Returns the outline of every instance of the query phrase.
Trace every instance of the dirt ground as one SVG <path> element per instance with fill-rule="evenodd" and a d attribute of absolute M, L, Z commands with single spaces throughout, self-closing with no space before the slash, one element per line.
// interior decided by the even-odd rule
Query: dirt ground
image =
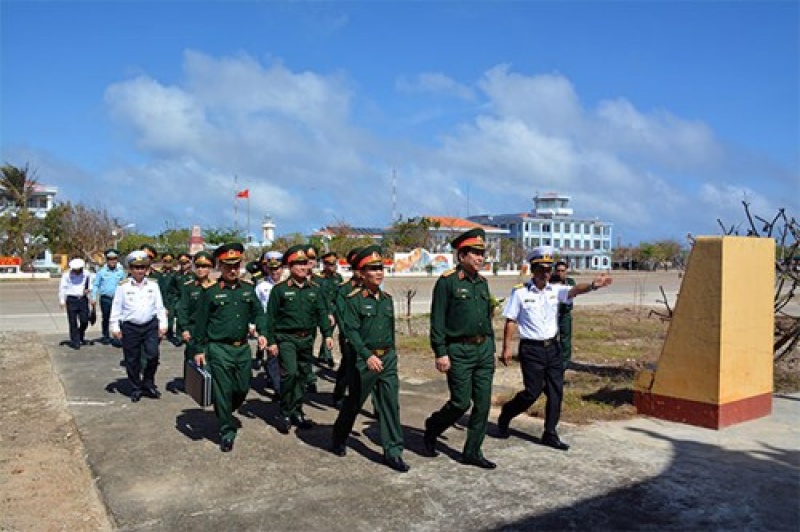
<path fill-rule="evenodd" d="M 0 531 L 109 530 L 113 528 L 85 461 L 83 445 L 68 406 L 61 383 L 53 372 L 49 355 L 39 336 L 31 332 L 0 333 L 0 388 L 3 398 L 0 402 L 1 429 L 0 438 Z M 623 392 L 628 391 L 633 373 L 641 361 L 654 359 L 653 345 L 666 329 L 658 320 L 643 320 L 653 336 L 650 340 L 641 330 L 643 318 L 639 312 L 607 309 L 583 315 L 583 337 L 576 336 L 579 371 L 570 370 L 566 375 L 581 403 L 573 406 L 565 396 L 565 422 L 587 422 L 579 416 L 570 418 L 570 411 L 583 413 L 583 418 L 612 419 L 636 415 L 629 401 L 614 396 L 616 385 Z M 425 381 L 442 377 L 435 369 L 427 343 L 427 329 L 424 319 L 414 319 L 410 324 L 398 319 L 403 354 L 400 363 L 401 379 L 408 381 Z M 631 349 L 649 349 L 639 360 L 628 358 L 608 359 L 601 333 L 612 314 L 617 335 L 609 340 L 615 353 L 629 346 L 630 341 L 619 337 L 619 331 L 628 327 L 632 338 L 644 337 L 642 344 L 651 344 Z M 515 362 L 507 368 L 497 365 L 494 403 L 505 401 L 521 384 L 518 366 Z M 605 390 L 605 395 L 598 392 L 596 402 L 604 407 L 590 411 L 580 384 Z M 776 374 L 783 372 L 797 376 L 799 356 L 791 356 L 776 369 Z M 602 371 L 590 370 L 599 367 L 619 369 L 619 378 L 609 377 Z M 582 347 L 584 341 L 595 350 Z M 795 379 L 790 388 L 798 387 Z"/>
<path fill-rule="evenodd" d="M 0 529 L 12 531 L 111 530 L 112 526 L 96 489 L 84 456 L 84 448 L 67 404 L 61 384 L 53 373 L 50 358 L 38 335 L 31 333 L 0 333 L 0 388 L 3 392 L 3 399 L 0 403 L 0 418 L 3 422 L 0 443 Z"/>

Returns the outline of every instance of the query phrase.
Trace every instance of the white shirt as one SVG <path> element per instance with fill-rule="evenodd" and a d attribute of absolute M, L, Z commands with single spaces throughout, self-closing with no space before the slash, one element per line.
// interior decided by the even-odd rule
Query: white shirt
<path fill-rule="evenodd" d="M 92 288 L 93 283 L 92 274 L 84 270 L 77 274 L 71 270 L 62 274 L 59 286 L 59 292 L 58 296 L 60 305 L 65 305 L 67 296 L 81 297 L 90 293 Z M 86 288 L 87 283 L 88 279 L 88 292 Z"/>
<path fill-rule="evenodd" d="M 133 278 L 129 277 L 122 282 L 117 288 L 113 300 L 110 319 L 110 329 L 111 333 L 120 332 L 120 322 L 130 322 L 138 324 L 144 324 L 151 321 L 154 317 L 158 319 L 160 329 L 167 329 L 167 317 L 160 290 L 157 282 L 145 277 L 141 284 L 137 284 Z"/>
<path fill-rule="evenodd" d="M 270 278 L 265 278 L 258 283 L 255 288 L 255 292 L 265 311 L 266 311 L 267 306 L 270 294 L 272 289 L 276 283 Z"/>
<path fill-rule="evenodd" d="M 518 323 L 520 338 L 534 340 L 546 340 L 554 338 L 558 332 L 558 309 L 559 303 L 567 303 L 571 301 L 568 296 L 571 286 L 556 284 L 557 285 L 548 284 L 540 291 L 531 279 L 521 287 L 514 288 L 503 309 L 503 316 Z"/>

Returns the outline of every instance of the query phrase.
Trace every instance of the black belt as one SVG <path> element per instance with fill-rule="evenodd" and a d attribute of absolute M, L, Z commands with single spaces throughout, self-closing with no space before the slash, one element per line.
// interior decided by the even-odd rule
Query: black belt
<path fill-rule="evenodd" d="M 211 341 L 216 343 L 220 343 L 237 347 L 247 344 L 248 341 L 246 337 L 243 339 L 236 340 L 226 339 L 216 339 Z"/>
<path fill-rule="evenodd" d="M 524 339 L 519 340 L 521 344 L 525 344 L 542 347 L 549 347 L 558 343 L 558 336 L 552 338 L 544 340 Z"/>
<path fill-rule="evenodd" d="M 471 336 L 453 337 L 448 339 L 447 343 L 454 343 L 463 344 L 478 345 L 483 344 L 487 337 L 480 335 L 475 336 Z"/>
<path fill-rule="evenodd" d="M 311 335 L 315 331 L 312 329 L 310 330 L 295 330 L 279 331 L 280 334 L 295 335 L 293 336 L 302 337 L 306 337 Z"/>

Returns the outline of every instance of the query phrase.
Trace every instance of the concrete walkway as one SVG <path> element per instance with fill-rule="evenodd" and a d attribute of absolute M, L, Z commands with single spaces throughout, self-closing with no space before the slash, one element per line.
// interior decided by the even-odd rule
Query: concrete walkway
<path fill-rule="evenodd" d="M 446 431 L 439 458 L 422 457 L 421 427 L 427 414 L 441 406 L 447 392 L 443 381 L 401 383 L 401 404 L 410 473 L 398 474 L 381 464 L 378 428 L 369 412 L 359 418 L 346 458 L 339 458 L 326 451 L 336 411 L 330 406 L 331 374 L 321 369 L 321 391 L 305 409 L 318 425 L 311 430 L 282 435 L 273 426 L 276 407 L 259 376 L 239 416 L 242 426 L 233 453 L 220 453 L 213 411 L 199 408 L 188 396 L 165 393 L 161 400 L 128 401 L 120 350 L 99 345 L 75 351 L 57 346 L 58 335 L 45 337 L 87 450 L 87 457 L 109 511 L 120 530 L 454 530 L 632 530 L 797 530 L 800 522 L 800 396 L 775 397 L 773 416 L 717 431 L 644 418 L 579 427 L 563 426 L 560 434 L 573 448 L 565 453 L 537 445 L 542 423 L 532 418 L 514 421 L 510 440 L 487 438 L 483 452 L 500 466 L 492 472 L 462 465 L 458 461 L 466 432 L 461 426 Z M 181 351 L 170 346 L 164 348 L 158 382 L 163 391 L 165 381 L 179 374 Z"/>
<path fill-rule="evenodd" d="M 341 459 L 326 451 L 336 411 L 330 406 L 331 372 L 322 369 L 320 391 L 305 410 L 318 424 L 310 431 L 280 435 L 273 426 L 276 408 L 260 377 L 253 379 L 253 389 L 238 416 L 243 425 L 233 453 L 219 453 L 216 421 L 211 409 L 201 409 L 186 396 L 167 393 L 160 399 L 130 403 L 119 349 L 98 345 L 75 351 L 57 345 L 65 337 L 66 319 L 57 306 L 54 283 L 0 283 L 0 331 L 31 330 L 38 331 L 61 381 L 86 450 L 86 456 L 107 507 L 120 530 L 404 530 L 436 531 L 493 530 L 799 530 L 800 514 L 800 395 L 775 398 L 772 416 L 717 431 L 645 418 L 580 427 L 562 425 L 561 436 L 573 446 L 566 454 L 537 444 L 542 424 L 534 418 L 515 420 L 510 440 L 486 438 L 484 454 L 499 464 L 495 471 L 486 471 L 458 463 L 465 435 L 463 426 L 446 431 L 437 459 L 421 457 L 423 420 L 446 400 L 445 381 L 401 382 L 401 409 L 410 473 L 398 474 L 381 464 L 378 428 L 369 411 L 358 419 L 347 456 Z M 165 382 L 181 373 L 182 351 L 165 343 L 157 381 L 163 391 Z M 635 305 L 644 285 L 617 283 L 616 303 L 632 294 Z"/>

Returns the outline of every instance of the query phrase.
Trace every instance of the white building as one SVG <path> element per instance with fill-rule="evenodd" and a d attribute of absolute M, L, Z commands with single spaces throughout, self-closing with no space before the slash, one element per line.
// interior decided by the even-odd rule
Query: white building
<path fill-rule="evenodd" d="M 54 206 L 54 199 L 58 191 L 57 187 L 36 184 L 30 196 L 27 201 L 27 208 L 36 218 L 44 219 L 46 215 Z M 12 197 L 7 193 L 5 188 L 0 187 L 0 215 L 5 215 L 18 210 L 19 206 L 14 201 Z M 57 266 L 53 261 L 52 254 L 49 249 L 38 255 L 33 263 L 33 268 L 51 268 Z"/>
<path fill-rule="evenodd" d="M 554 193 L 538 194 L 533 198 L 534 208 L 530 213 L 471 216 L 467 219 L 486 225 L 498 227 L 509 231 L 509 237 L 517 242 L 526 252 L 536 246 L 545 245 L 553 246 L 560 259 L 564 260 L 574 269 L 611 269 L 612 235 L 612 224 L 595 219 L 573 217 L 573 209 L 569 206 L 570 196 Z"/>

